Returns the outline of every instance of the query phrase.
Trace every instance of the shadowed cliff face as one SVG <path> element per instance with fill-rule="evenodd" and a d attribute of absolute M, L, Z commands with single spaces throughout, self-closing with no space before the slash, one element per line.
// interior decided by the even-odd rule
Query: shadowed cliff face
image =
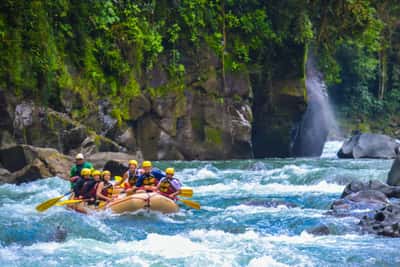
<path fill-rule="evenodd" d="M 291 46 L 280 49 L 278 53 L 271 58 L 269 62 L 274 62 L 274 68 L 272 72 L 267 72 L 262 76 L 253 77 L 254 102 L 253 107 L 254 119 L 252 131 L 253 150 L 256 158 L 273 157 L 287 157 L 291 155 L 291 142 L 293 134 L 293 130 L 301 120 L 302 116 L 306 109 L 306 92 L 304 78 L 304 61 L 306 50 L 304 46 L 292 44 Z"/>
<path fill-rule="evenodd" d="M 316 68 L 315 58 L 310 54 L 306 66 L 306 83 L 308 103 L 307 109 L 302 119 L 294 133 L 292 155 L 298 157 L 317 157 L 321 156 L 325 142 L 330 133 L 337 135 L 339 131 L 329 100 L 326 87 L 321 73 Z"/>

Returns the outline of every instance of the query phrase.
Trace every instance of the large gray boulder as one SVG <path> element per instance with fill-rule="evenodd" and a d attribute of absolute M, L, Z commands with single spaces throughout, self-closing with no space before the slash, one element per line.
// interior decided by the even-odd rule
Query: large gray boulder
<path fill-rule="evenodd" d="M 337 154 L 339 158 L 381 158 L 386 159 L 395 158 L 396 154 L 395 149 L 400 145 L 399 141 L 386 135 L 378 134 L 365 133 L 363 134 L 358 134 L 353 136 L 344 142 L 341 148 Z"/>
<path fill-rule="evenodd" d="M 396 159 L 393 162 L 390 170 L 388 176 L 387 180 L 387 184 L 393 186 L 400 186 L 400 155 L 397 155 Z"/>
<path fill-rule="evenodd" d="M 18 184 L 31 181 L 42 178 L 57 176 L 63 178 L 67 178 L 69 174 L 69 170 L 71 166 L 72 162 L 71 158 L 60 153 L 57 150 L 49 148 L 42 148 L 25 145 L 17 145 L 6 148 L 0 150 L 0 163 L 3 167 L 0 173 L 0 183 L 14 183 Z"/>

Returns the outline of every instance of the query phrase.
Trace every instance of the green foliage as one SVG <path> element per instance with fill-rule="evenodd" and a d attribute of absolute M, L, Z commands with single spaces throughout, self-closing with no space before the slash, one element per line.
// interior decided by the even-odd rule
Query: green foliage
<path fill-rule="evenodd" d="M 186 62 L 202 49 L 211 48 L 221 63 L 217 72 L 219 76 L 228 71 L 248 71 L 263 75 L 283 75 L 288 70 L 283 67 L 304 63 L 308 46 L 316 51 L 320 66 L 336 100 L 349 110 L 357 110 L 363 113 L 382 112 L 395 112 L 399 110 L 400 73 L 396 54 L 400 49 L 396 44 L 400 41 L 397 24 L 400 11 L 400 5 L 384 1 L 353 0 L 349 1 L 307 2 L 301 0 L 285 1 L 230 0 L 134 1 L 93 0 L 83 1 L 59 0 L 49 1 L 37 0 L 5 0 L 0 2 L 0 85 L 21 97 L 31 98 L 62 110 L 61 97 L 68 90 L 80 99 L 74 99 L 72 115 L 84 117 L 96 108 L 97 100 L 107 98 L 114 106 L 113 115 L 121 123 L 129 118 L 129 100 L 145 89 L 154 96 L 161 96 L 172 91 L 180 92 L 184 90 L 188 68 Z M 383 51 L 388 51 L 388 90 L 383 100 L 378 100 L 376 88 L 381 74 L 378 56 Z M 148 73 L 156 66 L 169 74 L 169 83 L 159 88 L 145 88 Z M 289 62 L 276 62 L 283 59 Z"/>

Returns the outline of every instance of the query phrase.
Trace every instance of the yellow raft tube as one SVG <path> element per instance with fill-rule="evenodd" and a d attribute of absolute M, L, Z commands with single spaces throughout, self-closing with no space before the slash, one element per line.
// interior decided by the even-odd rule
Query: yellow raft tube
<path fill-rule="evenodd" d="M 163 213 L 175 213 L 179 211 L 179 207 L 174 201 L 169 198 L 157 193 L 153 192 L 148 193 L 146 192 L 140 192 L 138 193 L 121 197 L 107 204 L 102 207 L 96 207 L 92 205 L 88 205 L 85 203 L 81 203 L 70 205 L 67 207 L 78 212 L 85 213 L 89 213 L 95 211 L 106 210 L 110 210 L 114 213 L 119 214 L 127 212 L 133 212 L 141 210 L 150 211 L 155 211 Z"/>

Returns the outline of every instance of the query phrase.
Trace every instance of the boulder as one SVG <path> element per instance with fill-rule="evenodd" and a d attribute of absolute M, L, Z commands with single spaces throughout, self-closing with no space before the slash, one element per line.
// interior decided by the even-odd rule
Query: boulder
<path fill-rule="evenodd" d="M 388 205 L 376 211 L 373 215 L 369 216 L 365 216 L 361 219 L 359 224 L 365 232 L 371 233 L 384 236 L 391 237 L 400 237 L 400 205 Z"/>
<path fill-rule="evenodd" d="M 387 180 L 387 184 L 393 186 L 400 186 L 400 156 L 398 153 L 397 156 L 393 162 L 390 170 L 388 176 Z"/>
<path fill-rule="evenodd" d="M 324 224 L 322 224 L 317 226 L 306 230 L 307 233 L 317 236 L 322 236 L 331 234 L 329 227 Z"/>
<path fill-rule="evenodd" d="M 105 164 L 103 168 L 105 170 L 107 170 L 111 172 L 112 174 L 112 176 L 122 176 L 128 169 L 128 165 L 126 161 L 125 162 L 114 160 L 108 160 Z"/>
<path fill-rule="evenodd" d="M 362 191 L 369 190 L 378 191 L 382 193 L 387 197 L 390 198 L 394 197 L 399 198 L 400 196 L 400 186 L 391 186 L 381 182 L 382 181 L 375 180 L 371 180 L 367 182 L 355 181 L 353 181 L 347 185 L 346 186 L 340 198 L 344 198 L 351 194 L 356 193 Z"/>
<path fill-rule="evenodd" d="M 117 143 L 124 147 L 128 148 L 128 152 L 136 151 L 137 147 L 135 134 L 133 129 L 130 127 L 129 127 L 120 135 L 116 138 Z"/>
<path fill-rule="evenodd" d="M 380 158 L 387 159 L 396 157 L 396 148 L 400 145 L 398 140 L 385 135 L 379 134 L 363 133 L 365 134 L 358 134 L 353 136 L 344 142 L 341 148 L 337 154 L 339 158 Z"/>
<path fill-rule="evenodd" d="M 143 160 L 143 156 L 139 153 L 135 154 L 129 154 L 118 152 L 100 152 L 89 156 L 86 160 L 93 164 L 95 169 L 102 169 L 111 171 L 112 175 L 119 175 L 123 174 L 126 170 L 128 166 L 127 164 L 129 160 L 135 159 L 139 162 Z"/>
<path fill-rule="evenodd" d="M 57 150 L 49 148 L 40 148 L 27 145 L 18 145 L 0 150 L 0 164 L 7 170 L 0 173 L 0 182 L 18 183 L 27 182 L 42 178 L 56 176 L 63 178 L 67 178 L 69 174 L 69 170 L 73 160 L 71 158 L 60 153 Z"/>
<path fill-rule="evenodd" d="M 349 194 L 342 198 L 334 201 L 331 206 L 331 211 L 328 213 L 340 217 L 349 216 L 360 217 L 375 211 L 377 209 L 379 209 L 389 204 L 389 201 L 385 194 L 379 191 L 373 190 L 364 190 Z"/>

